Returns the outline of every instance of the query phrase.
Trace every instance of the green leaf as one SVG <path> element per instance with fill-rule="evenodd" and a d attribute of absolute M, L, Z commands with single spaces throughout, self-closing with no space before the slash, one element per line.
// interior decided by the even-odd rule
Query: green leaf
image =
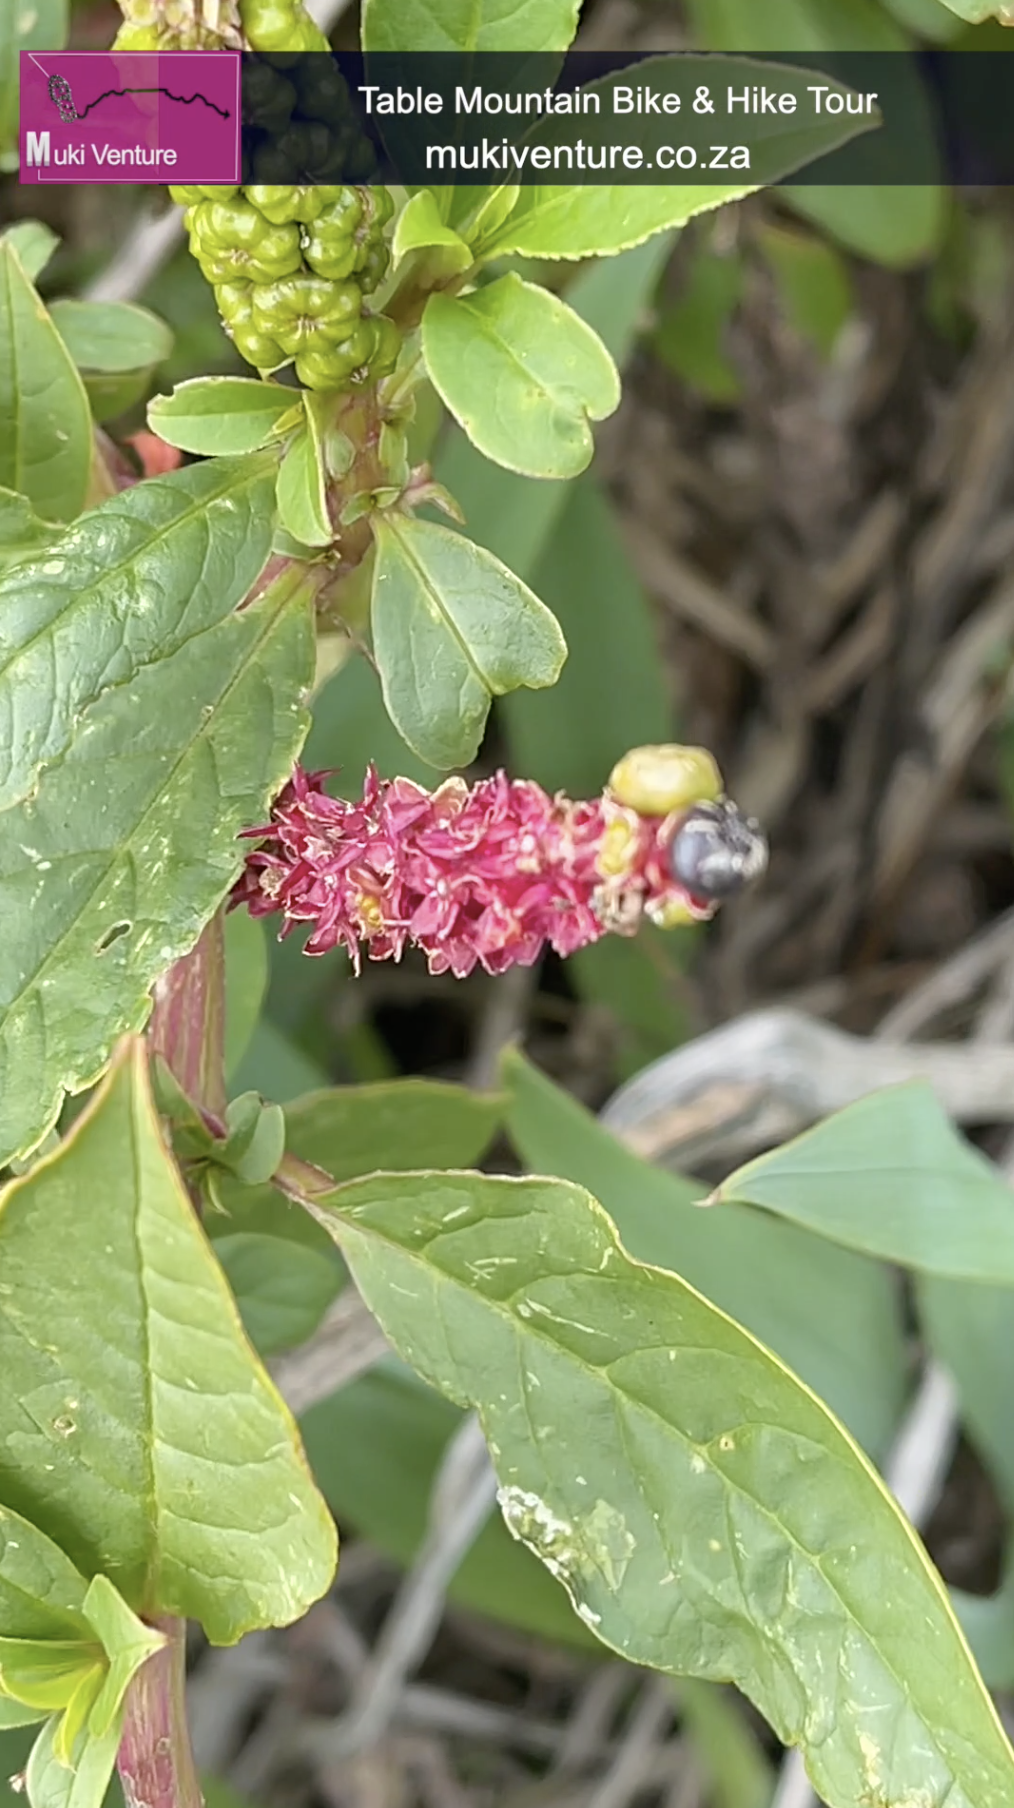
<path fill-rule="evenodd" d="M 294 1425 L 241 1330 L 234 1303 L 163 1140 L 149 1085 L 144 1043 L 124 1042 L 109 1075 L 58 1150 L 0 1195 L 0 1264 L 10 1292 L 0 1300 L 0 1492 L 14 1507 L 55 1535 L 83 1572 L 107 1574 L 135 1612 L 175 1614 L 199 1620 L 213 1643 L 233 1643 L 248 1629 L 296 1620 L 330 1583 L 335 1558 L 333 1525 L 305 1467 Z M 21 1327 L 23 1323 L 47 1324 L 47 1343 L 26 1340 Z"/>
<path fill-rule="evenodd" d="M 72 1752 L 72 1769 L 61 1761 L 55 1746 L 59 1722 L 54 1717 L 43 1727 L 33 1748 L 26 1770 L 26 1787 L 30 1808 L 100 1808 L 113 1773 L 121 1734 L 123 1711 L 103 1737 L 95 1738 L 86 1727 L 81 1730 Z"/>
<path fill-rule="evenodd" d="M 153 313 L 135 304 L 120 302 L 89 302 L 70 299 L 53 302 L 49 314 L 84 380 L 96 420 L 113 419 L 146 393 L 154 369 L 171 355 L 174 342 L 172 331 Z"/>
<path fill-rule="evenodd" d="M 170 356 L 174 342 L 174 334 L 154 313 L 136 304 L 123 302 L 92 302 L 65 298 L 50 305 L 50 316 L 81 372 L 120 373 L 151 369 Z"/>
<path fill-rule="evenodd" d="M 0 564 L 19 559 L 51 543 L 57 531 L 53 526 L 41 520 L 27 497 L 7 489 L 0 489 Z"/>
<path fill-rule="evenodd" d="M 282 459 L 278 474 L 277 499 L 280 523 L 293 537 L 307 546 L 327 546 L 335 537 L 327 507 L 326 480 L 319 439 L 308 424 L 295 434 Z"/>
<path fill-rule="evenodd" d="M 396 221 L 392 243 L 393 263 L 395 270 L 412 251 L 437 249 L 441 253 L 440 270 L 448 275 L 457 274 L 472 263 L 472 255 L 469 246 L 441 217 L 436 198 L 430 189 L 421 189 L 411 197 Z"/>
<path fill-rule="evenodd" d="M 571 44 L 577 25 L 581 0 L 524 0 L 505 6 L 502 0 L 365 0 L 361 29 L 363 51 L 403 53 L 407 44 L 415 51 L 547 52 L 564 50 Z"/>
<path fill-rule="evenodd" d="M 332 1260 L 298 1241 L 286 1241 L 276 1236 L 241 1232 L 217 1237 L 214 1248 L 229 1281 L 247 1334 L 260 1354 L 266 1357 L 304 1342 L 313 1334 L 341 1287 L 341 1273 Z"/>
<path fill-rule="evenodd" d="M 67 1706 L 84 1672 L 90 1674 L 96 1669 L 98 1649 L 94 1641 L 24 1640 L 0 1637 L 0 1689 L 25 1705 L 47 1712 L 61 1710 Z"/>
<path fill-rule="evenodd" d="M 312 602 L 299 570 L 277 579 L 251 606 L 201 627 L 196 609 L 165 636 L 166 652 L 102 694 L 89 710 L 61 760 L 46 770 L 26 803 L 0 816 L 0 910 L 5 927 L 0 949 L 0 1162 L 38 1145 L 59 1112 L 62 1095 L 88 1087 L 101 1071 L 117 1036 L 145 1023 L 154 978 L 189 949 L 239 874 L 246 849 L 237 836 L 260 823 L 288 775 L 305 733 L 304 698 L 313 674 Z"/>
<path fill-rule="evenodd" d="M 90 478 L 93 427 L 87 396 L 78 370 L 24 270 L 14 246 L 8 241 L 0 241 L 0 419 L 5 424 L 0 440 L 0 485 L 25 495 L 43 519 L 67 522 L 79 514 L 85 503 Z"/>
<path fill-rule="evenodd" d="M 654 352 L 687 384 L 719 405 L 734 402 L 743 388 L 739 374 L 724 351 L 725 336 L 743 292 L 745 271 L 739 254 L 719 255 L 706 246 L 699 246 L 684 270 L 681 290 L 675 301 L 662 312 L 651 341 Z"/>
<path fill-rule="evenodd" d="M 428 373 L 444 403 L 480 451 L 508 469 L 541 478 L 567 478 L 585 469 L 593 456 L 594 442 L 589 423 L 613 413 L 620 401 L 620 381 L 615 364 L 593 330 L 557 296 L 510 273 L 465 298 L 431 294 L 422 317 L 422 349 Z"/>
<path fill-rule="evenodd" d="M 0 1624 L 6 1637 L 33 1640 L 53 1639 L 62 1640 L 88 1638 L 88 1623 L 83 1612 L 88 1584 L 63 1551 L 36 1526 L 5 1505 L 0 1505 Z"/>
<path fill-rule="evenodd" d="M 949 204 L 947 191 L 939 186 L 905 186 L 885 184 L 877 186 L 786 185 L 779 191 L 798 215 L 831 235 L 847 249 L 891 268 L 904 269 L 924 262 L 936 254 L 945 234 Z"/>
<path fill-rule="evenodd" d="M 696 40 L 711 49 L 726 52 L 741 52 L 903 51 L 909 48 L 908 40 L 875 0 L 836 0 L 832 8 L 823 0 L 767 0 L 761 9 L 748 0 L 687 0 L 687 9 Z"/>
<path fill-rule="evenodd" d="M 58 235 L 45 223 L 34 220 L 22 220 L 7 228 L 2 235 L 2 242 L 13 245 L 18 254 L 24 270 L 30 281 L 34 282 L 50 261 L 60 242 Z"/>
<path fill-rule="evenodd" d="M 313 1091 L 285 1106 L 286 1148 L 292 1154 L 328 1173 L 339 1183 L 379 1169 L 452 1168 L 472 1167 L 481 1159 L 500 1126 L 504 1101 L 500 1094 L 484 1094 L 443 1082 L 412 1078 Z M 280 1236 L 329 1247 L 313 1220 L 272 1187 L 243 1188 L 225 1177 L 219 1191 L 229 1216 L 210 1219 L 208 1229 L 220 1241 L 238 1232 Z"/>
<path fill-rule="evenodd" d="M 37 1724 L 48 1716 L 44 1710 L 31 1709 L 15 1701 L 0 1696 L 0 1732 Z M 5 1749 L 4 1745 L 0 1745 L 0 1763 L 2 1763 Z M 0 1799 L 2 1799 L 2 1790 L 0 1790 Z"/>
<path fill-rule="evenodd" d="M 0 8 L 0 172 L 17 169 L 19 73 L 19 52 L 32 50 L 44 51 L 62 48 L 66 40 L 68 25 L 68 0 L 7 0 Z"/>
<path fill-rule="evenodd" d="M 262 1185 L 270 1181 L 282 1159 L 285 1147 L 285 1124 L 282 1109 L 276 1104 L 265 1104 L 257 1093 L 249 1092 L 235 1099 L 228 1105 L 226 1113 L 227 1138 L 216 1148 L 216 1159 L 246 1185 Z"/>
<path fill-rule="evenodd" d="M 719 1208 L 730 1199 L 756 1205 L 808 1227 L 838 1243 L 926 1273 L 1014 1286 L 1014 1192 L 993 1164 L 957 1135 L 928 1082 L 917 1081 L 880 1090 L 840 1111 L 797 1138 L 739 1168 L 717 1188 L 708 1203 Z"/>
<path fill-rule="evenodd" d="M 962 30 L 961 22 L 948 7 L 948 0 L 884 0 L 887 8 L 901 26 L 933 43 L 947 44 Z"/>
<path fill-rule="evenodd" d="M 90 1625 L 99 1639 L 109 1663 L 88 1714 L 88 1723 L 92 1733 L 101 1736 L 110 1728 L 123 1701 L 129 1684 L 143 1663 L 166 1643 L 166 1634 L 144 1624 L 131 1610 L 107 1576 L 98 1573 L 91 1581 L 85 1603 L 85 1612 Z"/>
<path fill-rule="evenodd" d="M 796 332 L 810 341 L 822 357 L 829 358 L 852 309 L 853 297 L 847 266 L 835 249 L 812 236 L 765 223 L 758 230 L 758 242 L 761 253 L 774 275 L 787 318 Z"/>
<path fill-rule="evenodd" d="M 177 385 L 170 396 L 156 396 L 148 405 L 147 415 L 150 428 L 168 443 L 190 453 L 220 455 L 249 453 L 264 447 L 283 430 L 288 417 L 298 420 L 299 393 L 280 384 L 239 377 L 224 376 L 195 378 Z"/>
<path fill-rule="evenodd" d="M 457 427 L 452 428 L 437 451 L 435 473 L 461 503 L 472 537 L 507 562 L 526 581 L 530 581 L 571 492 L 564 487 L 508 473 L 488 463 Z M 638 328 L 671 245 L 670 238 L 661 238 L 580 272 L 568 288 L 567 300 L 598 334 L 618 365 L 622 366 L 634 348 Z"/>
<path fill-rule="evenodd" d="M 352 1527 L 392 1560 L 406 1568 L 411 1565 L 428 1529 L 432 1491 L 448 1441 L 458 1428 L 464 1415 L 394 1358 L 389 1358 L 305 1413 L 300 1426 L 313 1472 L 340 1524 Z M 563 1588 L 527 1549 L 512 1539 L 500 1515 L 490 1515 L 447 1587 L 450 1603 L 542 1638 L 588 1648 L 596 1657 L 604 1654 L 574 1610 Z"/>
<path fill-rule="evenodd" d="M 511 253 L 545 259 L 579 259 L 591 256 L 608 256 L 640 245 L 654 235 L 682 225 L 697 214 L 754 191 L 750 184 L 739 183 L 724 189 L 717 184 L 704 189 L 681 184 L 655 187 L 614 187 L 606 185 L 554 187 L 533 185 L 523 187 L 518 204 L 504 224 L 475 250 L 486 260 Z"/>
<path fill-rule="evenodd" d="M 1014 1511 L 1014 1404 L 1009 1383 L 1014 1352 L 1014 1293 L 1010 1288 L 949 1280 L 925 1273 L 917 1278 L 916 1289 L 920 1324 L 930 1350 L 952 1376 L 959 1393 L 963 1426 L 995 1483 L 1009 1514 Z"/>
<path fill-rule="evenodd" d="M 225 1067 L 227 1079 L 233 1075 L 251 1039 L 260 1015 L 268 983 L 268 956 L 263 922 L 250 916 L 246 910 L 233 910 L 226 915 L 224 925 L 225 949 Z"/>
<path fill-rule="evenodd" d="M 492 554 L 457 533 L 423 520 L 382 514 L 374 524 L 377 549 L 372 598 L 373 646 L 387 709 L 400 734 L 418 756 L 432 766 L 446 768 L 469 765 L 479 748 L 492 698 L 522 685 L 541 689 L 557 681 L 567 649 L 556 619 L 530 590 Z"/>
<path fill-rule="evenodd" d="M 787 1744 L 800 1744 L 811 1780 L 830 1808 L 853 1808 L 858 1800 L 950 1802 L 1004 1808 L 1014 1785 L 1014 1758 L 939 1581 L 911 1528 L 864 1457 L 824 1406 L 754 1339 L 678 1278 L 627 1257 L 605 1212 L 584 1189 L 560 1181 L 421 1174 L 353 1182 L 314 1210 L 336 1237 L 364 1298 L 400 1354 L 436 1387 L 479 1413 L 501 1483 L 500 1502 L 509 1526 L 557 1575 L 600 1640 L 630 1660 L 667 1671 L 736 1682 Z"/>
<path fill-rule="evenodd" d="M 43 769 L 66 753 L 73 736 L 106 687 L 142 680 L 158 661 L 185 649 L 191 640 L 222 622 L 243 598 L 262 570 L 270 549 L 274 474 L 264 461 L 221 461 L 178 471 L 135 485 L 87 514 L 34 560 L 22 562 L 0 579 L 0 810 L 30 795 Z"/>
<path fill-rule="evenodd" d="M 826 1400 L 875 1460 L 886 1452 L 902 1413 L 907 1383 L 908 1361 L 895 1286 L 888 1272 L 865 1259 L 837 1249 L 800 1230 L 739 1206 L 708 1214 L 697 1207 L 702 1190 L 695 1182 L 645 1164 L 522 1056 L 512 1051 L 502 1059 L 502 1077 L 509 1091 L 508 1131 L 529 1169 L 558 1175 L 595 1190 L 634 1257 L 677 1273 L 766 1344 Z"/>
<path fill-rule="evenodd" d="M 997 19 L 1002 24 L 1009 26 L 1014 24 L 1014 4 L 1009 0 L 945 0 L 945 4 L 961 19 L 971 24 L 978 24 L 988 19 Z"/>

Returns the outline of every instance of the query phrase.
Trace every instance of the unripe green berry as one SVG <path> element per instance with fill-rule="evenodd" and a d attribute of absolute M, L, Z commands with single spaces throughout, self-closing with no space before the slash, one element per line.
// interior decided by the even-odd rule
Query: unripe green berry
<path fill-rule="evenodd" d="M 274 336 L 288 355 L 297 355 L 312 338 L 337 345 L 353 331 L 358 321 L 361 302 L 360 291 L 354 283 L 331 283 L 312 276 L 288 276 L 276 282 L 257 286 L 252 296 L 253 318 L 261 330 Z"/>

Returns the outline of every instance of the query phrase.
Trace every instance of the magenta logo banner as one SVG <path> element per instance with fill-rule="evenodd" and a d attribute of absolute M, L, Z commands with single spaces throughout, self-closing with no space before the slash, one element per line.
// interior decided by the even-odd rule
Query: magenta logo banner
<path fill-rule="evenodd" d="M 87 183 L 233 184 L 240 180 L 241 139 L 240 56 L 235 52 L 37 52 L 20 53 L 20 182 Z"/>

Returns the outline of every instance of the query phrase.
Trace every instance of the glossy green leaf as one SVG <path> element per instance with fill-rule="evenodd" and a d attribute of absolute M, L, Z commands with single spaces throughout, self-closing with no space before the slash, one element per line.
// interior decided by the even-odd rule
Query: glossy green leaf
<path fill-rule="evenodd" d="M 567 49 L 575 34 L 581 0 L 520 0 L 519 4 L 504 4 L 504 0 L 365 0 L 361 31 L 364 51 L 403 53 L 407 44 L 415 51 L 543 52 Z"/>
<path fill-rule="evenodd" d="M 241 601 L 262 570 L 270 549 L 275 473 L 266 461 L 217 461 L 148 480 L 122 492 L 88 514 L 33 560 L 21 562 L 0 581 L 0 810 L 30 795 L 43 768 L 65 754 L 71 738 L 105 688 L 139 681 L 161 659 L 186 649 L 188 642 L 222 622 Z"/>
<path fill-rule="evenodd" d="M 422 318 L 422 350 L 428 373 L 446 406 L 481 452 L 508 469 L 540 478 L 567 478 L 587 468 L 595 449 L 590 423 L 608 417 L 620 403 L 620 381 L 615 364 L 593 330 L 561 299 L 511 273 L 465 297 L 431 294 Z"/>
<path fill-rule="evenodd" d="M 59 1149 L 0 1195 L 0 1263 L 9 1292 L 0 1302 L 0 1491 L 13 1506 L 52 1533 L 84 1572 L 103 1571 L 138 1613 L 172 1613 L 199 1620 L 213 1643 L 232 1643 L 254 1626 L 291 1623 L 329 1586 L 335 1559 L 333 1527 L 308 1473 L 293 1423 L 242 1331 L 234 1303 L 163 1140 L 148 1081 L 145 1044 L 135 1039 L 122 1044 L 111 1073 Z M 22 1322 L 47 1323 L 46 1344 L 24 1339 Z"/>
<path fill-rule="evenodd" d="M 396 269 L 411 252 L 420 250 L 440 252 L 440 269 L 448 274 L 455 274 L 467 268 L 472 261 L 472 254 L 467 243 L 442 219 L 437 199 L 431 189 L 420 189 L 407 203 L 396 220 L 392 243 L 393 264 Z"/>
<path fill-rule="evenodd" d="M 957 1134 L 928 1083 L 918 1081 L 882 1089 L 838 1112 L 800 1136 L 737 1169 L 715 1191 L 709 1203 L 721 1211 L 724 1202 L 733 1200 L 758 1206 L 803 1225 L 836 1242 L 923 1272 L 1014 1287 L 1014 1192 L 994 1165 Z"/>
<path fill-rule="evenodd" d="M 949 1280 L 930 1274 L 921 1274 L 916 1283 L 920 1325 L 931 1352 L 952 1376 L 959 1392 L 962 1422 L 1011 1514 L 1014 1510 L 1014 1398 L 1010 1385 L 1014 1351 L 1014 1290 L 1004 1287 Z"/>
<path fill-rule="evenodd" d="M 510 253 L 545 259 L 579 259 L 590 256 L 608 256 L 640 245 L 656 234 L 684 225 L 689 218 L 752 192 L 755 185 L 739 183 L 724 190 L 717 185 L 700 188 L 682 184 L 676 185 L 632 187 L 603 185 L 554 187 L 526 184 L 510 217 L 480 245 L 484 260 Z"/>
<path fill-rule="evenodd" d="M 403 1359 L 458 1403 L 478 1410 L 501 1484 L 500 1503 L 509 1526 L 557 1575 L 600 1640 L 627 1658 L 668 1672 L 736 1682 L 787 1744 L 800 1744 L 811 1779 L 830 1808 L 854 1808 L 856 1801 L 963 1803 L 968 1808 L 1003 1808 L 1014 1786 L 1014 1756 L 926 1553 L 872 1468 L 823 1404 L 753 1338 L 674 1275 L 638 1264 L 622 1250 L 609 1218 L 591 1195 L 569 1182 L 423 1174 L 354 1181 L 315 1209 L 332 1227 L 361 1293 Z"/>
<path fill-rule="evenodd" d="M 387 1359 L 307 1412 L 300 1424 L 313 1474 L 341 1524 L 352 1527 L 401 1566 L 410 1566 L 428 1530 L 432 1490 L 448 1442 L 460 1425 L 463 1414 L 394 1358 Z M 485 1523 L 448 1585 L 448 1599 L 455 1605 L 540 1637 L 602 1652 L 576 1614 L 563 1588 L 527 1549 L 512 1539 L 501 1517 L 494 1513 Z"/>
<path fill-rule="evenodd" d="M 304 699 L 313 673 L 312 601 L 298 572 L 283 575 L 245 610 L 222 617 L 221 600 L 204 625 L 195 607 L 170 624 L 160 647 L 151 636 L 147 662 L 102 694 L 79 723 L 62 758 L 45 770 L 28 800 L 0 816 L 0 909 L 5 927 L 0 949 L 0 1161 L 35 1147 L 55 1120 L 64 1092 L 85 1089 L 101 1071 L 117 1036 L 145 1023 L 155 977 L 188 950 L 235 880 L 245 857 L 241 831 L 259 824 L 290 771 L 306 730 Z"/>
<path fill-rule="evenodd" d="M 886 1452 L 904 1407 L 908 1362 L 898 1302 L 891 1276 L 876 1264 L 826 1244 L 808 1233 L 735 1205 L 713 1214 L 698 1209 L 703 1189 L 693 1181 L 645 1164 L 519 1053 L 511 1051 L 502 1060 L 502 1076 L 510 1098 L 506 1122 L 512 1139 L 530 1170 L 558 1175 L 595 1190 L 634 1257 L 676 1272 L 775 1351 L 840 1415 L 874 1460 Z"/>
<path fill-rule="evenodd" d="M 9 241 L 0 241 L 0 421 L 0 484 L 26 496 L 42 519 L 65 522 L 79 514 L 86 501 L 91 467 L 93 430 L 87 395 L 76 366 Z"/>
<path fill-rule="evenodd" d="M 489 552 L 448 529 L 420 519 L 381 515 L 375 525 L 377 548 L 372 601 L 373 644 L 386 707 L 400 734 L 417 755 L 433 767 L 446 768 L 469 765 L 479 748 L 492 698 L 523 685 L 539 689 L 554 684 L 566 658 L 566 646 L 557 621 L 527 586 Z"/>
<path fill-rule="evenodd" d="M 36 1526 L 5 1505 L 0 1505 L 0 1630 L 9 1638 L 36 1640 L 51 1639 L 81 1639 L 89 1637 L 89 1625 L 83 1613 L 88 1583 L 61 1549 Z"/>
<path fill-rule="evenodd" d="M 148 422 L 152 430 L 170 444 L 194 454 L 230 455 L 252 452 L 267 445 L 284 427 L 287 417 L 298 420 L 299 393 L 280 384 L 239 377 L 222 376 L 194 378 L 179 384 L 169 396 L 157 396 L 148 404 Z"/>
<path fill-rule="evenodd" d="M 18 221 L 3 232 L 2 241 L 12 244 L 17 252 L 26 275 L 33 283 L 48 264 L 60 242 L 58 235 L 42 222 L 30 219 Z"/>
<path fill-rule="evenodd" d="M 328 511 L 326 492 L 326 479 L 319 440 L 309 425 L 304 425 L 293 437 L 282 459 L 278 475 L 277 498 L 279 518 L 282 526 L 297 540 L 308 546 L 325 546 L 333 540 L 334 534 Z"/>
<path fill-rule="evenodd" d="M 19 56 L 21 51 L 61 49 L 66 42 L 69 9 L 67 0 L 5 0 L 0 7 L 0 172 L 18 168 Z"/>
<path fill-rule="evenodd" d="M 154 369 L 171 355 L 174 341 L 172 332 L 155 314 L 135 304 L 122 302 L 95 303 L 70 299 L 53 302 L 50 309 L 51 318 L 83 378 L 95 418 L 100 421 L 116 417 L 146 393 Z"/>
<path fill-rule="evenodd" d="M 285 1241 L 276 1236 L 240 1232 L 217 1237 L 214 1248 L 229 1281 L 247 1333 L 262 1357 L 293 1347 L 311 1337 L 341 1287 L 341 1273 L 332 1260 L 298 1241 Z"/>

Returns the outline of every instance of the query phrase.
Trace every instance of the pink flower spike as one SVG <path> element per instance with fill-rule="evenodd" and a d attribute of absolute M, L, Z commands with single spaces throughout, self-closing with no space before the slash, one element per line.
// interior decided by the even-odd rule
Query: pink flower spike
<path fill-rule="evenodd" d="M 768 853 L 761 830 L 711 785 L 695 800 L 682 776 L 678 805 L 663 814 L 644 814 L 621 799 L 623 761 L 600 798 L 580 802 L 548 794 L 532 780 L 511 780 L 501 771 L 470 785 L 454 776 L 430 793 L 407 778 L 381 780 L 371 764 L 359 802 L 330 797 L 323 788 L 328 774 L 297 770 L 273 807 L 270 824 L 247 834 L 258 842 L 232 895 L 231 906 L 246 905 L 253 916 L 283 915 L 282 936 L 298 924 L 309 925 L 308 955 L 344 944 L 357 974 L 364 944 L 371 959 L 399 959 L 409 943 L 426 952 L 430 973 L 465 977 L 478 965 L 490 973 L 535 963 L 547 945 L 564 957 L 610 933 L 634 935 L 645 917 L 664 928 L 711 918 L 719 904 L 764 870 Z M 692 760 L 697 750 L 645 749 L 638 754 L 684 754 Z"/>

